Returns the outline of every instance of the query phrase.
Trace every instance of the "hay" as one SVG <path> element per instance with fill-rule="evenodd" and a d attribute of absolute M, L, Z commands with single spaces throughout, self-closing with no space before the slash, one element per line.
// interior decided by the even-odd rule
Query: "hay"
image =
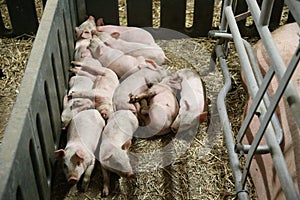
<path fill-rule="evenodd" d="M 0 143 L 1 143 L 4 133 L 12 108 L 17 96 L 19 87 L 24 74 L 25 68 L 32 46 L 35 36 L 31 35 L 21 35 L 23 36 L 12 38 L 0 38 L 0 114 Z M 4 24 L 7 29 L 11 29 L 11 25 L 5 0 L 0 0 L 0 9 L 4 23 Z M 42 15 L 43 8 L 42 7 L 42 0 L 35 0 L 35 3 L 37 10 L 38 19 L 40 20 Z"/>

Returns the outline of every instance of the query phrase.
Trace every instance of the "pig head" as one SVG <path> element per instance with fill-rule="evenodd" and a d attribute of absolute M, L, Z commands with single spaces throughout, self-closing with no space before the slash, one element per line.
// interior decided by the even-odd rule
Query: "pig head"
<path fill-rule="evenodd" d="M 61 160 L 63 164 L 66 177 L 69 182 L 73 184 L 78 182 L 81 176 L 83 176 L 82 187 L 83 190 L 86 191 L 89 183 L 91 174 L 94 167 L 95 161 L 95 157 L 94 155 L 98 145 L 105 122 L 97 110 L 93 109 L 89 109 L 91 110 L 86 110 L 79 113 L 72 119 L 67 133 L 67 143 L 65 149 L 60 149 L 54 152 L 57 160 Z"/>
<path fill-rule="evenodd" d="M 135 131 L 138 127 L 138 121 L 135 115 L 131 111 L 127 110 L 120 110 L 113 113 L 108 120 L 103 132 L 100 145 L 100 149 L 99 160 L 101 164 L 104 181 L 103 196 L 107 196 L 110 190 L 109 187 L 110 179 L 109 172 L 114 172 L 123 177 L 133 177 L 134 175 L 127 152 L 130 147 L 132 138 Z"/>

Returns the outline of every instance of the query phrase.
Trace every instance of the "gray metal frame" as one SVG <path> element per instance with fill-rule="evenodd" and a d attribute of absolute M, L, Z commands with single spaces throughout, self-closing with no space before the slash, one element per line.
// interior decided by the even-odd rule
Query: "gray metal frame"
<path fill-rule="evenodd" d="M 217 103 L 220 117 L 222 121 L 224 136 L 230 160 L 230 164 L 234 175 L 236 192 L 239 199 L 249 199 L 246 185 L 246 181 L 254 154 L 270 153 L 272 157 L 273 163 L 286 198 L 292 200 L 300 198 L 287 167 L 280 145 L 283 135 L 278 119 L 274 111 L 277 106 L 279 101 L 284 93 L 299 128 L 300 128 L 300 97 L 292 82 L 289 81 L 300 59 L 300 43 L 287 69 L 277 49 L 268 26 L 274 1 L 275 0 L 264 0 L 260 10 L 256 1 L 252 0 L 246 0 L 249 10 L 247 13 L 234 16 L 236 2 L 231 0 L 225 0 L 223 6 L 223 11 L 219 31 L 214 31 L 210 33 L 211 37 L 219 38 L 215 51 L 224 75 L 225 81 L 224 86 L 219 94 Z M 229 72 L 226 63 L 226 59 L 225 55 L 227 51 L 228 43 L 232 38 L 239 57 L 242 70 L 244 71 L 246 83 L 253 101 L 253 102 L 244 120 L 237 136 L 233 136 L 229 120 L 227 114 L 225 99 L 231 85 Z M 252 16 L 256 27 L 266 49 L 271 61 L 271 67 L 263 79 L 258 66 L 257 61 L 253 53 L 251 46 L 241 36 L 239 29 L 237 25 L 237 21 L 249 16 L 249 12 Z M 259 113 L 260 126 L 251 145 L 243 145 L 242 141 L 246 131 L 255 113 Z M 268 94 L 267 88 L 275 74 L 280 81 L 279 85 L 271 101 Z M 285 2 L 290 6 L 294 6 L 291 10 L 299 25 L 299 14 L 300 10 L 295 9 L 300 7 L 300 2 L 290 0 Z M 242 165 L 238 155 L 246 154 L 246 163 Z M 267 145 L 261 146 L 260 141 L 264 135 Z M 230 28 L 231 34 L 226 33 L 228 28 Z"/>

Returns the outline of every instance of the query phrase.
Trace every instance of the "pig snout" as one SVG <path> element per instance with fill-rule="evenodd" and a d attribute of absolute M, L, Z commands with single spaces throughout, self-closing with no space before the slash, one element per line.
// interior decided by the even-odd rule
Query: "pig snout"
<path fill-rule="evenodd" d="M 127 178 L 135 178 L 136 177 L 134 173 L 132 172 L 128 172 L 126 175 Z"/>
<path fill-rule="evenodd" d="M 74 185 L 78 182 L 78 179 L 75 177 L 72 177 L 68 178 L 68 180 L 69 184 Z"/>

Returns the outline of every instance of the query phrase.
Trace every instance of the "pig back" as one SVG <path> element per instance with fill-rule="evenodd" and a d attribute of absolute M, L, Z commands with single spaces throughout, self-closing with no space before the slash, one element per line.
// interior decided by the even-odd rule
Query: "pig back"
<path fill-rule="evenodd" d="M 122 145 L 128 140 L 132 138 L 133 134 L 136 130 L 138 127 L 138 122 L 137 118 L 131 111 L 127 110 L 120 110 L 113 113 L 112 114 L 108 120 L 106 125 L 103 131 L 102 138 L 102 142 L 105 142 L 105 140 L 109 140 L 108 141 L 121 146 Z"/>
<path fill-rule="evenodd" d="M 104 120 L 100 114 L 96 109 L 88 109 L 90 110 L 86 110 L 82 111 L 75 115 L 71 121 L 68 131 L 68 141 L 78 141 L 78 140 L 83 143 L 88 148 L 94 152 L 96 148 L 100 139 L 102 131 L 105 125 L 105 121 Z"/>
<path fill-rule="evenodd" d="M 149 67 L 145 67 L 145 68 L 140 69 L 129 76 L 126 79 L 122 80 L 122 78 L 120 84 L 116 89 L 113 98 L 113 102 L 115 110 L 127 109 L 126 108 L 126 104 L 127 106 L 130 99 L 129 96 L 130 94 L 140 90 L 146 86 L 147 87 L 146 79 L 148 83 L 149 82 L 159 82 L 161 81 L 163 77 L 167 76 L 168 74 L 166 70 L 162 68 L 153 69 Z"/>

